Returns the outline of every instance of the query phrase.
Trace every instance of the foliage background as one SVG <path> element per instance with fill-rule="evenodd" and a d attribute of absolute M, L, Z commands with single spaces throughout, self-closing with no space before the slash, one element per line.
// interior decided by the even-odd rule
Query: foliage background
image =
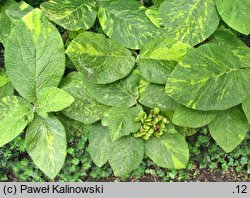
<path fill-rule="evenodd" d="M 102 168 L 96 167 L 89 156 L 86 146 L 88 143 L 88 131 L 80 131 L 81 137 L 69 137 L 70 140 L 67 151 L 67 158 L 63 168 L 60 172 L 59 176 L 56 177 L 54 181 L 249 181 L 250 168 L 249 155 L 249 149 L 250 139 L 249 135 L 239 147 L 231 153 L 227 154 L 218 146 L 215 143 L 207 131 L 207 128 L 202 128 L 201 131 L 194 136 L 189 138 L 188 142 L 191 155 L 190 158 L 191 160 L 186 169 L 178 171 L 176 170 L 169 171 L 169 170 L 157 167 L 151 160 L 145 158 L 140 167 L 133 171 L 131 175 L 125 178 L 117 178 L 112 175 L 112 171 L 109 165 L 106 165 Z M 22 135 L 0 150 L 0 181 L 50 181 L 41 171 L 37 169 L 30 158 L 25 151 L 24 137 Z M 43 0 L 27 0 L 26 2 L 34 6 L 38 6 Z M 242 40 L 250 47 L 250 41 L 249 36 L 239 35 Z M 96 24 L 94 31 L 101 31 L 99 28 L 99 24 Z M 58 27 L 63 36 L 66 32 L 60 27 Z M 151 1 L 144 1 L 145 5 L 151 5 Z M 0 65 L 2 60 L 0 53 Z M 72 71 L 69 67 L 67 71 Z"/>

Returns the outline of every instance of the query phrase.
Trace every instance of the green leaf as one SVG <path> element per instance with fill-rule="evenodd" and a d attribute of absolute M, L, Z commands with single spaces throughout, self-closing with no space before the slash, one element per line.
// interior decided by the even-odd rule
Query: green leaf
<path fill-rule="evenodd" d="M 100 1 L 99 3 L 98 18 L 103 30 L 108 37 L 120 43 L 124 46 L 131 49 L 138 49 L 149 40 L 156 34 L 157 28 L 150 22 L 145 13 L 145 8 L 140 8 L 139 3 L 133 0 L 126 0 L 128 1 L 120 0 L 109 0 L 105 1 Z"/>
<path fill-rule="evenodd" d="M 52 179 L 58 174 L 64 163 L 66 155 L 66 136 L 64 128 L 60 121 L 54 116 L 50 116 L 47 118 L 42 118 L 37 116 L 33 122 L 29 125 L 27 129 L 25 138 L 27 151 L 30 156 L 34 162 L 37 167 L 41 170 L 51 179 Z"/>
<path fill-rule="evenodd" d="M 139 103 L 145 106 L 150 108 L 154 108 L 156 107 L 163 111 L 175 110 L 178 105 L 178 103 L 177 103 L 165 93 L 165 88 L 163 85 L 159 85 L 151 83 L 141 80 L 140 85 L 140 89 L 139 93 L 140 93 Z"/>
<path fill-rule="evenodd" d="M 94 83 L 101 84 L 105 84 L 113 82 L 122 78 L 126 76 L 130 73 L 133 68 L 135 63 L 135 59 L 130 51 L 126 49 L 116 42 L 111 40 L 107 38 L 103 35 L 90 32 L 86 32 L 77 36 L 70 44 L 67 49 L 66 52 L 74 64 L 78 71 L 82 72 L 86 78 L 90 81 Z"/>
<path fill-rule="evenodd" d="M 41 4 L 41 8 L 51 21 L 52 21 L 61 26 L 65 29 L 70 30 L 88 29 L 92 26 L 93 26 L 96 18 L 97 12 L 96 14 L 95 1 L 93 0 L 75 0 L 71 1 L 65 0 L 51 0 L 49 1 Z"/>
<path fill-rule="evenodd" d="M 250 7 L 250 1 L 248 0 L 215 0 L 218 12 L 224 21 L 225 22 L 232 28 L 243 34 L 247 35 L 250 34 L 250 23 L 249 25 L 250 17 L 249 11 Z"/>
<path fill-rule="evenodd" d="M 171 97 L 179 103 L 196 110 L 224 110 L 239 104 L 246 99 L 249 92 L 245 91 L 250 89 L 249 69 L 245 68 L 241 64 L 240 60 L 228 49 L 222 46 L 214 44 L 208 44 L 189 51 L 189 52 L 174 70 L 168 79 L 166 86 L 166 91 L 170 97 Z"/>
<path fill-rule="evenodd" d="M 99 102 L 106 105 L 111 106 L 121 107 L 122 106 L 129 107 L 135 105 L 139 96 L 139 90 L 138 92 L 139 86 L 139 82 L 140 78 L 138 74 L 134 73 L 132 73 L 127 77 L 123 79 L 113 83 L 105 85 L 101 85 L 90 83 L 87 85 L 87 89 L 90 94 Z"/>
<path fill-rule="evenodd" d="M 69 118 L 60 113 L 61 114 L 57 114 L 57 117 L 63 125 L 67 136 L 67 140 L 71 140 L 73 135 L 74 138 L 75 137 L 81 137 L 83 134 L 88 132 L 88 125 L 83 124 L 83 123 Z"/>
<path fill-rule="evenodd" d="M 70 105 L 74 102 L 74 98 L 69 94 L 65 91 L 61 89 L 54 87 L 48 87 L 41 89 L 38 95 L 38 98 L 35 103 L 37 107 L 36 108 L 38 112 L 45 113 L 52 112 L 56 112 L 60 111 L 64 109 Z"/>
<path fill-rule="evenodd" d="M 13 96 L 14 94 L 14 89 L 11 83 L 8 83 L 4 85 L 5 86 L 0 87 L 0 99 L 1 99 L 7 96 Z"/>
<path fill-rule="evenodd" d="M 177 132 L 178 130 L 178 133 L 185 137 L 194 135 L 195 134 L 200 131 L 198 130 L 200 129 L 195 128 L 191 128 L 185 127 L 175 126 L 176 130 Z"/>
<path fill-rule="evenodd" d="M 136 117 L 143 111 L 142 107 L 138 104 L 137 106 L 129 108 L 125 107 L 113 107 L 108 110 L 104 115 L 104 117 L 102 120 L 102 124 L 109 127 L 109 131 L 112 141 L 114 141 L 120 138 L 120 137 L 128 135 L 139 130 L 141 124 L 135 121 Z"/>
<path fill-rule="evenodd" d="M 250 59 L 250 48 L 243 42 L 232 33 L 233 32 L 228 29 L 224 28 L 218 28 L 214 34 L 212 36 L 210 40 L 211 42 L 219 44 L 225 46 L 229 49 L 235 54 L 235 56 L 239 57 L 242 64 L 244 64 L 244 67 L 250 67 L 250 63 L 249 65 Z"/>
<path fill-rule="evenodd" d="M 247 118 L 249 123 L 250 123 L 250 96 L 248 96 L 246 100 L 243 101 L 242 106 L 244 112 Z"/>
<path fill-rule="evenodd" d="M 161 28 L 162 27 L 161 18 L 160 19 L 159 14 L 158 7 L 156 6 L 152 6 L 148 8 L 145 12 L 145 13 L 148 18 L 157 28 Z"/>
<path fill-rule="evenodd" d="M 88 92 L 86 88 L 86 84 L 84 78 L 82 74 L 77 72 L 74 72 L 69 74 L 63 83 L 62 89 L 69 93 L 69 94 L 75 98 L 75 100 L 71 105 L 71 106 L 63 110 L 62 113 L 66 116 L 78 121 L 82 122 L 86 124 L 90 124 L 95 122 L 101 119 L 103 115 L 108 109 L 108 107 L 96 101 Z"/>
<path fill-rule="evenodd" d="M 9 96 L 11 97 L 6 97 L 1 100 L 0 103 L 0 147 L 11 141 L 18 136 L 33 119 L 34 113 L 34 112 L 31 105 L 26 101 L 19 97 L 13 96 Z"/>
<path fill-rule="evenodd" d="M 40 90 L 45 87 L 57 87 L 64 73 L 65 67 L 65 58 L 63 42 L 60 35 L 55 26 L 54 26 L 49 22 L 44 14 L 38 9 L 34 9 L 22 18 L 13 29 L 5 45 L 5 60 L 7 73 L 13 85 L 20 95 L 29 101 L 34 102 L 37 97 Z"/>
<path fill-rule="evenodd" d="M 173 119 L 172 122 L 176 125 L 184 127 L 197 128 L 204 126 L 208 124 L 213 121 L 218 113 L 219 112 L 213 111 L 199 111 L 188 108 L 184 106 L 179 106 L 174 113 Z"/>
<path fill-rule="evenodd" d="M 0 88 L 4 86 L 6 84 L 10 82 L 10 81 L 4 72 L 0 69 Z"/>
<path fill-rule="evenodd" d="M 220 20 L 215 5 L 214 0 L 167 0 L 162 3 L 159 9 L 159 15 L 162 19 L 161 21 L 165 26 L 165 30 L 164 37 L 169 38 L 176 40 L 182 41 L 189 44 L 193 46 L 203 41 L 209 37 L 216 29 L 218 25 Z"/>
<path fill-rule="evenodd" d="M 9 79 L 5 73 L 5 71 L 4 70 L 0 68 L 0 99 L 1 99 L 7 96 L 13 96 L 14 94 L 14 89 Z"/>
<path fill-rule="evenodd" d="M 150 41 L 142 47 L 141 51 L 137 59 L 137 63 L 139 67 L 138 67 L 143 78 L 150 82 L 161 84 L 166 84 L 166 80 L 177 64 L 187 52 L 190 46 L 179 41 L 175 41 L 168 38 L 163 38 L 159 37 Z"/>
<path fill-rule="evenodd" d="M 144 143 L 142 139 L 137 139 L 131 136 L 127 136 L 119 139 L 112 144 L 111 147 L 109 155 L 109 162 L 114 172 L 114 175 L 119 177 L 123 177 L 128 175 L 141 164 L 144 154 Z"/>
<path fill-rule="evenodd" d="M 5 27 L 0 29 L 0 42 L 5 42 L 5 41 L 9 35 L 12 29 L 19 20 L 21 20 L 21 18 L 33 9 L 33 8 L 24 2 L 23 1 L 19 2 L 18 2 L 11 0 L 6 0 L 1 4 L 0 11 L 0 21 L 1 27 Z"/>
<path fill-rule="evenodd" d="M 158 166 L 171 169 L 182 169 L 186 167 L 189 159 L 189 149 L 184 137 L 177 132 L 172 125 L 167 127 L 167 132 L 164 133 L 161 137 L 162 138 L 153 137 L 146 141 L 145 147 L 145 151 L 146 155 L 154 161 Z"/>
<path fill-rule="evenodd" d="M 109 132 L 108 128 L 103 126 L 99 123 L 92 126 L 89 136 L 89 152 L 92 159 L 97 166 L 100 167 L 107 163 L 108 161 L 108 157 L 111 144 L 111 141 Z"/>
<path fill-rule="evenodd" d="M 159 5 L 165 0 L 152 0 L 153 4 L 157 6 L 161 6 Z"/>
<path fill-rule="evenodd" d="M 231 108 L 225 111 L 220 112 L 214 121 L 209 124 L 209 130 L 211 135 L 219 146 L 226 152 L 230 152 L 236 148 L 244 139 L 249 129 L 249 124 L 240 106 L 239 106 Z"/>

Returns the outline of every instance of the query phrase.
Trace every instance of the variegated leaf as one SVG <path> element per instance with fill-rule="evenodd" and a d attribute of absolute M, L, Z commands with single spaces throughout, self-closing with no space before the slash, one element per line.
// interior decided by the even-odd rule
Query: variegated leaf
<path fill-rule="evenodd" d="M 45 87 L 57 87 L 64 73 L 65 67 L 65 58 L 63 42 L 61 37 L 55 26 L 50 23 L 45 15 L 38 9 L 34 9 L 22 18 L 13 29 L 5 44 L 5 59 L 7 75 L 8 75 L 13 85 L 20 95 L 29 101 L 33 103 L 36 99 L 40 90 Z"/>
<path fill-rule="evenodd" d="M 88 92 L 99 102 L 106 105 L 110 106 L 123 107 L 129 107 L 135 105 L 139 96 L 139 82 L 140 78 L 138 74 L 134 73 L 131 73 L 130 75 L 125 78 L 113 83 L 104 85 L 100 85 L 92 83 L 88 83 L 87 88 Z"/>
<path fill-rule="evenodd" d="M 54 116 L 50 116 L 47 118 L 42 118 L 37 116 L 33 122 L 29 125 L 27 129 L 25 138 L 27 151 L 30 156 L 36 165 L 40 169 L 52 180 L 58 173 L 62 167 L 64 163 L 66 155 L 66 136 L 64 128 L 60 121 Z"/>
<path fill-rule="evenodd" d="M 61 89 L 54 87 L 47 87 L 42 89 L 41 89 L 38 95 L 38 98 L 35 103 L 37 107 L 36 108 L 37 112 L 42 114 L 42 115 L 47 113 L 50 112 L 57 112 L 62 110 L 70 105 L 74 102 L 74 98 L 69 94 L 65 91 Z"/>
<path fill-rule="evenodd" d="M 110 108 L 104 105 L 103 105 L 95 100 L 88 92 L 86 86 L 87 85 L 84 77 L 81 73 L 75 72 L 71 73 L 70 73 L 64 81 L 62 85 L 62 89 L 68 92 L 70 95 L 74 97 L 75 101 L 67 108 L 62 111 L 62 113 L 66 116 L 78 121 L 82 122 L 86 124 L 90 124 L 95 122 L 101 119 L 104 113 L 105 112 Z"/>
<path fill-rule="evenodd" d="M 140 73 L 143 78 L 150 82 L 160 84 L 165 84 L 168 77 L 177 64 L 187 52 L 190 46 L 179 41 L 175 41 L 168 38 L 163 38 L 159 37 L 150 41 L 143 46 L 137 59 L 137 63 L 139 67 Z"/>
<path fill-rule="evenodd" d="M 51 21 L 52 21 L 66 29 L 69 30 L 89 29 L 90 27 L 94 25 L 95 20 L 97 14 L 94 0 L 51 0 L 49 1 L 41 4 L 41 8 Z"/>
<path fill-rule="evenodd" d="M 183 59 L 171 74 L 167 81 L 166 87 L 166 91 L 170 97 L 171 97 L 179 103 L 196 110 L 224 110 L 237 105 L 244 101 L 249 93 L 245 90 L 250 90 L 250 77 L 249 79 L 250 72 L 249 68 L 245 68 L 241 63 L 240 59 L 229 50 L 222 46 L 215 44 L 207 44 L 196 49 L 190 50 L 188 54 Z"/>
<path fill-rule="evenodd" d="M 6 74 L 4 70 L 0 69 L 0 99 L 1 99 L 7 96 L 13 96 L 14 94 L 14 89 L 10 81 L 10 80 Z"/>
<path fill-rule="evenodd" d="M 182 41 L 189 44 L 193 46 L 203 41 L 209 37 L 216 29 L 218 25 L 220 20 L 215 5 L 214 0 L 165 0 L 161 5 L 159 9 L 159 15 L 165 27 L 164 37 L 170 38 L 178 41 Z"/>
<path fill-rule="evenodd" d="M 151 22 L 158 28 L 164 27 L 163 26 L 163 25 L 161 21 L 162 20 L 159 16 L 159 9 L 158 7 L 153 5 L 154 6 L 149 7 L 145 12 L 146 15 Z"/>
<path fill-rule="evenodd" d="M 12 29 L 17 22 L 25 15 L 33 9 L 33 8 L 26 3 L 22 1 L 21 2 L 17 2 L 12 0 L 6 0 L 2 2 L 1 1 L 0 10 L 0 22 L 1 26 L 0 31 L 0 42 L 2 42 L 4 43 L 6 39 L 9 35 Z"/>
<path fill-rule="evenodd" d="M 144 44 L 156 34 L 157 28 L 150 22 L 145 13 L 145 8 L 140 8 L 139 3 L 133 0 L 109 0 L 105 1 L 100 1 L 99 4 L 98 17 L 103 30 L 108 37 L 120 43 L 124 46 L 131 49 L 140 49 L 143 44 Z"/>
<path fill-rule="evenodd" d="M 140 84 L 140 88 L 139 92 L 140 94 L 139 103 L 147 107 L 152 108 L 158 108 L 162 111 L 168 111 L 175 110 L 178 105 L 178 103 L 177 103 L 165 93 L 165 86 L 151 83 L 141 80 Z"/>
<path fill-rule="evenodd" d="M 182 169 L 186 167 L 189 159 L 189 151 L 187 143 L 184 137 L 177 132 L 172 125 L 168 125 L 167 127 L 167 131 L 160 137 L 162 138 L 153 137 L 146 141 L 145 147 L 145 151 L 146 155 L 154 161 L 158 166 L 171 169 Z"/>
<path fill-rule="evenodd" d="M 1 99 L 0 104 L 0 147 L 11 141 L 18 136 L 33 119 L 34 113 L 34 111 L 31 105 L 26 101 L 19 97 L 13 96 L 8 96 Z"/>
<path fill-rule="evenodd" d="M 102 124 L 109 127 L 109 133 L 112 140 L 113 142 L 121 137 L 128 135 L 139 130 L 141 123 L 135 121 L 138 116 L 143 110 L 141 106 L 137 104 L 137 106 L 129 108 L 123 107 L 113 107 L 108 110 L 104 115 L 104 117 L 102 120 Z"/>
<path fill-rule="evenodd" d="M 88 133 L 91 125 L 85 125 L 84 123 L 77 121 L 65 116 L 61 113 L 60 113 L 56 115 L 58 116 L 57 117 L 63 125 L 64 126 L 67 138 L 67 140 L 71 140 L 72 136 L 75 137 L 82 137 L 84 133 Z"/>
<path fill-rule="evenodd" d="M 86 78 L 90 81 L 94 83 L 101 84 L 105 84 L 110 83 L 125 77 L 130 73 L 134 66 L 135 62 L 135 58 L 133 57 L 131 52 L 123 47 L 118 43 L 107 38 L 104 35 L 87 32 L 77 36 L 71 43 L 68 48 L 66 52 L 76 67 L 78 71 L 82 72 Z"/>
<path fill-rule="evenodd" d="M 212 36 L 210 40 L 211 42 L 219 44 L 225 46 L 229 49 L 235 54 L 235 56 L 239 57 L 241 62 L 244 66 L 245 67 L 250 67 L 250 48 L 234 34 L 231 30 L 224 28 L 218 28 L 214 34 Z"/>

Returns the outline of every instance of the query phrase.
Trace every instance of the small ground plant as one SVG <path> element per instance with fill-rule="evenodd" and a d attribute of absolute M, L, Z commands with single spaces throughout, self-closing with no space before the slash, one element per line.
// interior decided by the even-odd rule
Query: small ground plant
<path fill-rule="evenodd" d="M 0 0 L 0 32 L 1 52 L 5 55 L 0 70 L 0 146 L 7 144 L 25 131 L 25 148 L 37 167 L 51 179 L 55 178 L 64 164 L 67 151 L 67 134 L 82 136 L 82 131 L 89 131 L 88 144 L 81 145 L 87 148 L 92 159 L 99 168 L 109 163 L 116 177 L 125 177 L 139 167 L 145 157 L 150 158 L 157 166 L 169 169 L 185 169 L 189 164 L 189 148 L 186 139 L 206 127 L 218 146 L 228 153 L 234 150 L 246 138 L 250 124 L 250 48 L 240 39 L 249 40 L 250 28 L 250 0 L 155 0 L 151 1 L 123 0 L 71 0 L 28 1 Z"/>

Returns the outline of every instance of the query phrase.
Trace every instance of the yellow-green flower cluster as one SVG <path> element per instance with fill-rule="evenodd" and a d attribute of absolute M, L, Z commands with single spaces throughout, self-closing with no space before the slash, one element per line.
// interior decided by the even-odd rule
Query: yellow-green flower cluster
<path fill-rule="evenodd" d="M 142 138 L 146 140 L 147 140 L 153 135 L 157 137 L 159 137 L 163 135 L 163 134 L 166 130 L 166 124 L 170 123 L 169 122 L 166 118 L 161 115 L 159 115 L 160 111 L 158 108 L 153 108 L 155 109 L 151 110 L 150 114 L 148 116 L 145 112 L 141 112 L 136 119 L 136 122 L 141 122 L 141 126 L 138 132 L 134 133 L 134 137 L 138 138 Z"/>

